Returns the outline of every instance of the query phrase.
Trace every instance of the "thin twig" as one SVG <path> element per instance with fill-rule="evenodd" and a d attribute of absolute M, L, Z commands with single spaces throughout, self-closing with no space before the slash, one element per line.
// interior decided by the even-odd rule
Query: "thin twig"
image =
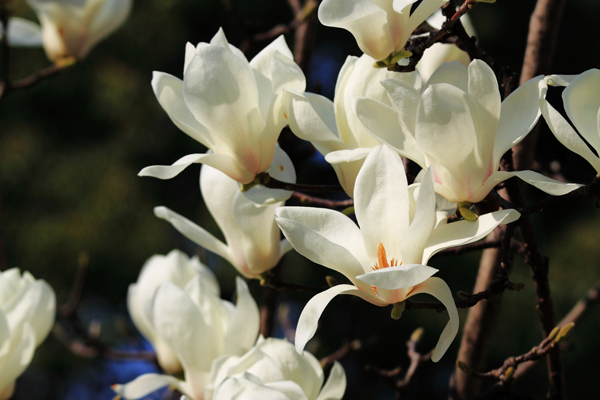
<path fill-rule="evenodd" d="M 358 340 L 351 340 L 353 341 L 347 340 L 338 350 L 331 354 L 325 357 L 320 360 L 321 366 L 324 368 L 329 365 L 333 364 L 336 361 L 338 361 L 345 357 L 350 353 L 358 350 L 362 347 L 362 343 Z"/>
<path fill-rule="evenodd" d="M 260 278 L 260 282 L 261 286 L 269 288 L 274 289 L 278 291 L 288 290 L 301 292 L 306 293 L 317 294 L 327 289 L 325 288 L 319 288 L 302 285 L 291 283 L 281 281 L 278 277 L 274 276 L 269 270 L 269 272 L 262 274 Z"/>
<path fill-rule="evenodd" d="M 318 192 L 322 193 L 327 192 L 344 192 L 343 188 L 339 185 L 318 185 L 300 184 L 283 182 L 276 179 L 270 176 L 266 175 L 266 178 L 263 178 L 261 184 L 268 188 L 277 189 L 282 189 L 290 191 L 311 192 Z"/>
<path fill-rule="evenodd" d="M 294 192 L 291 196 L 297 199 L 304 204 L 320 206 L 330 208 L 346 208 L 350 207 L 354 205 L 353 199 L 343 200 L 334 200 L 326 199 L 315 197 L 302 193 L 298 192 Z"/>

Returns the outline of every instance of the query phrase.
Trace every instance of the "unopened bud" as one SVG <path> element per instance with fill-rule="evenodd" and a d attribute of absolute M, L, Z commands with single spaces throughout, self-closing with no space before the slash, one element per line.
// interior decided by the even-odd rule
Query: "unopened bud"
<path fill-rule="evenodd" d="M 390 64 L 393 65 L 397 63 L 399 61 L 404 58 L 408 58 L 412 56 L 412 52 L 408 51 L 400 51 L 392 55 Z"/>
<path fill-rule="evenodd" d="M 462 371 L 465 373 L 470 373 L 471 371 L 467 364 L 459 360 L 457 360 L 456 363 L 457 367 Z"/>
<path fill-rule="evenodd" d="M 338 285 L 339 284 L 338 280 L 334 277 L 330 276 L 326 276 L 325 278 L 327 283 L 329 287 L 333 287 Z"/>
<path fill-rule="evenodd" d="M 424 329 L 422 328 L 417 328 L 411 335 L 411 341 L 419 341 L 423 334 L 424 333 Z"/>
<path fill-rule="evenodd" d="M 464 219 L 470 221 L 474 221 L 478 219 L 478 215 L 470 209 L 472 203 L 468 202 L 460 202 L 462 203 L 458 203 L 458 210 Z"/>
<path fill-rule="evenodd" d="M 354 205 L 343 210 L 342 213 L 343 214 L 347 216 L 355 213 L 355 210 Z"/>
<path fill-rule="evenodd" d="M 391 317 L 395 320 L 396 320 L 400 319 L 405 309 L 405 302 L 402 302 L 394 304 L 391 314 Z"/>
<path fill-rule="evenodd" d="M 504 374 L 505 380 L 509 380 L 513 377 L 515 370 L 515 368 L 511 366 L 511 367 L 508 368 Z"/>
<path fill-rule="evenodd" d="M 560 330 L 560 326 L 556 326 L 550 333 L 548 336 L 548 339 L 553 340 L 554 340 L 557 335 L 558 334 Z"/>
<path fill-rule="evenodd" d="M 575 325 L 573 322 L 569 324 L 568 324 L 561 328 L 556 337 L 555 342 L 558 343 L 568 337 L 572 331 Z"/>

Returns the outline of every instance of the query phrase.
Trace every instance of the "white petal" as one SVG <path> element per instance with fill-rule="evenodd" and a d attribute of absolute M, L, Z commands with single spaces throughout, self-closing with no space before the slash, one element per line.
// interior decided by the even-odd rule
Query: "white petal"
<path fill-rule="evenodd" d="M 569 84 L 562 94 L 566 113 L 584 139 L 598 152 L 600 149 L 600 134 L 598 128 L 598 114 L 600 107 L 600 70 L 596 69 L 592 69 L 583 73 Z"/>
<path fill-rule="evenodd" d="M 297 92 L 304 92 L 306 85 L 306 79 L 300 67 L 290 58 L 276 51 L 271 63 L 273 91 L 274 99 L 272 103 L 272 122 L 275 126 L 272 130 L 275 141 L 281 130 L 287 123 L 284 107 L 286 101 L 285 96 L 287 94 L 286 90 L 291 90 Z M 267 140 L 263 134 L 262 140 Z"/>
<path fill-rule="evenodd" d="M 373 260 L 377 260 L 378 245 L 383 243 L 389 259 L 401 260 L 401 244 L 409 226 L 409 206 L 408 187 L 403 165 L 399 155 L 385 145 L 379 145 L 369 154 L 357 177 L 354 196 L 355 202 L 355 212 L 362 234 L 367 254 Z"/>
<path fill-rule="evenodd" d="M 459 317 L 455 303 L 450 289 L 446 283 L 441 279 L 436 277 L 432 277 L 417 287 L 411 292 L 410 296 L 422 293 L 430 294 L 438 299 L 447 309 L 450 319 L 439 338 L 438 342 L 431 358 L 433 362 L 438 362 L 445 353 L 458 333 L 459 325 Z"/>
<path fill-rule="evenodd" d="M 545 96 L 547 88 L 543 80 L 543 76 L 539 76 L 529 80 L 512 93 L 502 102 L 500 118 L 496 135 L 496 141 L 494 147 L 494 165 L 497 166 L 502 155 L 509 149 L 521 141 L 533 128 L 536 124 L 541 114 L 539 108 L 539 100 Z"/>
<path fill-rule="evenodd" d="M 180 381 L 174 377 L 168 375 L 150 374 L 145 374 L 138 377 L 134 380 L 126 384 L 120 385 L 113 385 L 112 388 L 116 393 L 126 399 L 139 399 L 163 387 L 170 385 L 180 388 L 182 386 Z"/>
<path fill-rule="evenodd" d="M 297 351 L 301 353 L 309 340 L 313 337 L 316 332 L 319 318 L 330 301 L 336 296 L 340 294 L 351 294 L 362 298 L 378 306 L 388 305 L 376 297 L 367 293 L 357 289 L 352 285 L 340 284 L 326 290 L 318 294 L 311 298 L 304 308 L 299 318 L 295 339 L 295 346 Z"/>
<path fill-rule="evenodd" d="M 402 260 L 404 264 L 421 264 L 424 250 L 429 237 L 436 223 L 436 195 L 434 190 L 433 173 L 432 169 L 428 168 L 419 187 L 419 191 L 415 215 L 401 245 Z"/>
<path fill-rule="evenodd" d="M 585 142 L 581 139 L 577 133 L 565 119 L 544 99 L 540 101 L 540 108 L 546 122 L 557 139 L 566 147 L 570 150 L 578 154 L 591 164 L 598 173 L 600 173 L 600 159 L 593 153 Z"/>
<path fill-rule="evenodd" d="M 565 183 L 552 179 L 533 171 L 520 171 L 512 172 L 513 175 L 521 179 L 527 183 L 547 193 L 555 196 L 559 196 L 567 194 L 583 186 L 582 184 Z"/>
<path fill-rule="evenodd" d="M 404 30 L 403 37 L 408 38 L 417 27 L 429 17 L 433 13 L 447 2 L 449 0 L 423 0 L 410 16 L 408 20 Z M 402 3 L 403 6 L 407 1 L 406 0 L 402 1 L 394 0 L 394 8 L 398 13 L 401 6 L 397 6 L 397 3 Z M 412 3 L 415 1 L 409 0 L 408 3 Z"/>
<path fill-rule="evenodd" d="M 578 77 L 580 75 L 549 75 L 544 78 L 544 79 L 547 84 L 551 86 L 561 86 L 565 87 L 569 85 L 572 81 Z"/>
<path fill-rule="evenodd" d="M 178 160 L 170 166 L 152 166 L 142 169 L 137 176 L 149 176 L 161 179 L 170 179 L 176 176 L 189 166 L 195 163 L 203 163 L 221 171 L 226 174 L 232 179 L 242 183 L 251 183 L 254 179 L 255 175 L 247 170 L 234 158 L 224 154 L 209 153 L 205 154 L 192 154 L 185 156 Z"/>
<path fill-rule="evenodd" d="M 9 18 L 8 39 L 9 45 L 15 47 L 38 47 L 42 46 L 42 39 L 40 26 L 30 21 L 20 18 Z M 2 36 L 0 31 L 0 37 Z"/>
<path fill-rule="evenodd" d="M 161 72 L 153 71 L 152 87 L 159 103 L 176 126 L 191 137 L 207 147 L 214 147 L 214 142 L 211 134 L 205 126 L 198 122 L 188 108 L 183 98 L 183 81 L 171 75 Z M 186 58 L 190 56 L 191 50 L 186 53 Z M 192 48 L 195 53 L 195 51 L 192 45 L 188 43 Z M 195 54 L 191 52 L 191 57 Z"/>
<path fill-rule="evenodd" d="M 345 392 L 346 388 L 346 376 L 345 372 L 343 368 L 339 362 L 335 361 L 331 370 L 328 378 L 326 382 L 318 396 L 315 400 L 341 400 Z"/>
<path fill-rule="evenodd" d="M 29 323 L 26 323 L 23 328 L 20 338 L 16 338 L 16 347 L 12 349 L 10 354 L 7 358 L 4 367 L 0 376 L 0 391 L 2 391 L 16 380 L 28 367 L 33 357 L 36 346 L 36 336 L 33 329 Z"/>
<path fill-rule="evenodd" d="M 236 292 L 237 296 L 236 309 L 229 322 L 225 338 L 225 353 L 240 356 L 253 347 L 259 332 L 260 317 L 258 308 L 246 284 L 243 279 L 236 277 Z"/>
<path fill-rule="evenodd" d="M 322 209 L 303 207 L 283 207 L 276 210 L 276 221 L 284 234 L 297 252 L 314 262 L 341 273 L 354 282 L 356 276 L 365 272 L 361 262 L 365 259 L 362 241 L 362 237 L 358 228 L 351 219 L 339 212 L 327 209 Z"/>
<path fill-rule="evenodd" d="M 502 210 L 482 215 L 475 221 L 468 221 L 464 220 L 450 223 L 448 224 L 444 223 L 440 224 L 435 228 L 430 237 L 423 255 L 423 263 L 427 263 L 432 256 L 441 250 L 474 242 L 483 238 L 496 228 L 499 224 L 507 224 L 515 221 L 520 217 L 520 213 L 512 209 L 510 210 Z"/>
<path fill-rule="evenodd" d="M 165 207 L 155 207 L 154 212 L 156 216 L 169 222 L 181 233 L 189 239 L 196 243 L 207 250 L 219 255 L 227 260 L 231 262 L 231 254 L 229 249 L 226 245 L 204 229 L 189 220 Z"/>
<path fill-rule="evenodd" d="M 423 89 L 423 93 L 430 85 L 441 83 L 448 83 L 462 90 L 463 92 L 468 93 L 468 70 L 466 66 L 457 61 L 453 61 L 453 62 L 442 64 L 431 76 L 427 82 L 427 84 Z"/>
<path fill-rule="evenodd" d="M 325 156 L 326 161 L 331 164 L 347 163 L 362 160 L 364 160 L 373 149 L 371 148 L 355 148 L 357 149 L 345 150 L 333 151 Z"/>
<path fill-rule="evenodd" d="M 433 73 L 442 65 L 450 62 L 457 61 L 466 66 L 468 66 L 470 62 L 469 55 L 464 51 L 458 48 L 455 44 L 441 43 L 435 43 L 434 45 L 427 49 L 416 67 L 425 85 Z M 445 21 L 445 17 L 441 18 Z M 460 20 L 464 19 L 465 15 Z M 439 14 L 442 15 L 441 11 Z"/>
<path fill-rule="evenodd" d="M 288 183 L 296 183 L 296 175 L 294 166 L 289 156 L 276 144 L 273 159 L 271 166 L 266 171 L 270 176 L 280 181 Z M 284 201 L 290 198 L 293 192 L 282 189 L 272 189 L 258 184 L 248 191 L 242 193 L 244 196 L 253 202 L 258 205 L 269 205 Z"/>
<path fill-rule="evenodd" d="M 410 288 L 424 282 L 439 270 L 425 265 L 415 264 L 408 264 L 399 266 L 384 268 L 372 271 L 356 278 L 380 289 L 392 290 Z"/>
<path fill-rule="evenodd" d="M 93 21 L 89 27 L 90 42 L 96 43 L 104 38 L 116 30 L 125 23 L 131 12 L 133 0 L 107 0 L 109 1 L 104 1 L 102 6 L 94 17 Z M 88 1 L 88 4 L 93 2 Z"/>
<path fill-rule="evenodd" d="M 406 126 L 391 107 L 371 99 L 364 97 L 355 97 L 353 103 L 358 118 L 370 134 L 379 141 L 387 144 L 400 154 L 414 161 L 421 166 L 425 166 L 425 158 L 423 153 L 418 147 L 414 138 L 414 131 L 408 130 Z M 416 108 L 417 102 L 415 105 L 415 112 Z"/>

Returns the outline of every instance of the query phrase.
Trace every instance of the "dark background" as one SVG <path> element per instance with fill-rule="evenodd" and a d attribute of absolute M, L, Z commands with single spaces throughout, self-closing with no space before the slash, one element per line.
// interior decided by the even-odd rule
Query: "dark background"
<path fill-rule="evenodd" d="M 155 99 L 149 82 L 154 69 L 182 76 L 185 42 L 209 41 L 221 25 L 231 43 L 239 46 L 245 35 L 218 0 L 136 0 L 131 17 L 121 29 L 97 46 L 83 62 L 32 88 L 11 94 L 0 101 L 0 185 L 3 201 L 2 220 L 8 265 L 20 267 L 49 282 L 55 290 L 60 304 L 66 302 L 75 278 L 80 253 L 89 255 L 89 269 L 79 313 L 86 324 L 96 321 L 101 324 L 100 340 L 112 346 L 129 349 L 147 349 L 128 319 L 125 303 L 128 285 L 136 280 L 143 262 L 153 254 L 165 254 L 175 247 L 193 255 L 198 249 L 167 223 L 154 217 L 152 208 L 162 204 L 195 221 L 220 237 L 220 232 L 205 209 L 198 187 L 199 166 L 192 166 L 177 177 L 166 181 L 136 177 L 144 166 L 171 163 L 182 156 L 205 149 L 175 127 Z M 316 340 L 309 348 L 320 358 L 333 352 L 348 339 L 361 339 L 363 348 L 342 361 L 349 379 L 345 399 L 393 399 L 393 392 L 362 366 L 367 363 L 381 368 L 408 367 L 405 342 L 416 327 L 425 327 L 421 350 L 426 351 L 434 346 L 448 317 L 426 309 L 408 312 L 397 322 L 389 318 L 390 308 L 381 309 L 353 297 L 341 297 L 332 302 L 323 315 Z M 542 252 L 550 256 L 550 277 L 558 319 L 600 278 L 599 213 L 587 199 L 545 208 L 534 220 Z M 88 360 L 74 355 L 51 335 L 37 351 L 32 365 L 18 381 L 16 399 L 112 399 L 110 384 L 126 382 L 155 367 L 144 362 Z M 527 284 L 522 292 L 505 292 L 490 351 L 488 369 L 499 367 L 505 358 L 525 352 L 542 339 L 529 270 L 516 255 L 510 280 Z M 481 46 L 499 61 L 520 72 L 533 0 L 481 4 L 470 13 Z M 594 0 L 567 1 L 556 47 L 552 72 L 576 74 L 600 65 L 600 48 L 596 31 L 600 18 L 600 3 Z M 593 309 L 578 325 L 563 356 L 568 398 L 589 399 L 600 397 L 597 334 L 600 327 L 600 309 Z M 307 73 L 308 91 L 318 91 L 331 98 L 339 69 L 347 55 L 361 55 L 351 35 L 346 31 L 319 26 Z M 573 182 L 588 182 L 595 173 L 587 163 L 562 148 L 546 128 L 540 135 L 537 157 L 542 171 L 560 164 L 562 173 Z M 284 131 L 280 142 L 293 158 L 300 183 L 335 183 L 334 171 L 308 146 Z M 233 5 L 245 23 L 258 33 L 293 19 L 286 0 L 236 0 Z M 429 363 L 418 376 L 410 399 L 444 399 L 460 341 L 460 333 L 447 354 L 438 364 Z M 431 263 L 454 291 L 472 291 L 480 253 L 458 257 L 433 259 Z M 330 272 L 292 252 L 285 257 L 282 267 L 283 279 L 318 286 Z M 12 79 L 22 78 L 49 65 L 41 49 L 13 49 L 11 59 Z M 235 269 L 217 257 L 208 255 L 206 263 L 217 273 L 225 297 L 231 299 Z M 543 362 L 517 386 L 518 390 L 542 397 L 548 385 Z M 309 295 L 283 292 L 279 304 L 289 305 L 293 324 Z M 37 20 L 23 1 L 16 3 L 16 15 Z M 550 100 L 560 110 L 560 89 L 551 89 Z M 249 59 L 267 43 L 253 44 L 247 53 Z M 256 300 L 260 299 L 260 286 L 250 281 Z M 542 197 L 541 193 L 530 190 L 530 202 Z M 460 311 L 463 324 L 467 311 Z M 294 35 L 287 35 L 291 47 Z"/>

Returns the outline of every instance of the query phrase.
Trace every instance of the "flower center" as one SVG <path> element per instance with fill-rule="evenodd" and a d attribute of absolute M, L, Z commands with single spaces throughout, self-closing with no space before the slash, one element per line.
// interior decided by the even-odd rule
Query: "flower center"
<path fill-rule="evenodd" d="M 377 270 L 402 265 L 402 262 L 395 259 L 391 259 L 389 263 L 388 263 L 385 249 L 382 243 L 379 243 L 378 247 L 377 256 L 377 262 L 372 268 L 373 270 Z M 375 286 L 371 286 L 373 290 L 376 295 L 378 294 L 377 288 Z"/>

